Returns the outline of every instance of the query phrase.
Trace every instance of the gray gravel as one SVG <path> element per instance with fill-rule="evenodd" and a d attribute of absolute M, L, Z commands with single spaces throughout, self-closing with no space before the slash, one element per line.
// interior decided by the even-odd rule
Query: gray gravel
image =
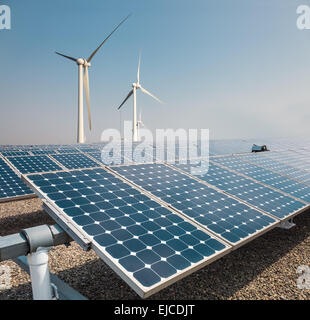
<path fill-rule="evenodd" d="M 310 265 L 310 212 L 306 212 L 295 218 L 296 227 L 290 230 L 275 229 L 258 238 L 224 257 L 152 296 L 149 299 L 241 299 L 310 299 L 310 290 L 301 290 L 297 288 L 296 281 L 299 276 L 296 272 L 298 265 Z M 123 281 L 107 266 L 97 256 L 93 251 L 85 252 L 74 242 L 70 247 L 59 246 L 50 251 L 50 267 L 52 272 L 90 299 L 140 299 L 130 287 Z M 41 201 L 37 199 L 32 199 L 0 204 L 0 236 L 16 232 L 23 228 L 46 223 L 53 224 L 53 220 L 41 209 Z M 0 263 L 11 267 L 12 277 L 12 289 L 0 292 L 0 300 L 9 299 L 31 299 L 31 286 L 29 276 L 11 260 Z"/>

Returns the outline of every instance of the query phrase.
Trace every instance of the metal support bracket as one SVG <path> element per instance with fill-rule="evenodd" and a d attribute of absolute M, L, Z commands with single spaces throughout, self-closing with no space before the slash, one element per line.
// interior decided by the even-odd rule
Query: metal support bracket
<path fill-rule="evenodd" d="M 53 291 L 53 299 L 62 300 L 88 300 L 87 298 L 82 295 L 63 281 L 56 275 L 54 273 L 50 273 L 50 277 L 52 289 L 54 289 Z M 23 256 L 19 256 L 21 257 L 15 258 L 12 260 L 22 269 L 29 274 L 29 267 L 27 259 L 27 257 Z M 58 288 L 56 292 L 55 288 Z"/>
<path fill-rule="evenodd" d="M 57 225 L 42 225 L 36 227 L 28 228 L 23 230 L 19 233 L 6 236 L 0 237 L 0 261 L 3 261 L 11 259 L 16 263 L 24 270 L 31 275 L 34 299 L 71 300 L 87 300 L 87 299 L 60 279 L 54 274 L 50 273 L 48 267 L 48 251 L 51 247 L 63 244 L 68 245 L 72 240 L 68 234 Z"/>
<path fill-rule="evenodd" d="M 293 221 L 293 219 L 288 220 L 284 221 L 277 225 L 279 226 L 276 226 L 282 229 L 288 230 L 296 226 L 296 225 Z"/>
<path fill-rule="evenodd" d="M 36 252 L 39 247 L 45 247 L 43 248 L 51 247 L 54 245 L 54 241 L 52 233 L 50 227 L 47 225 L 40 225 L 42 226 L 30 227 L 32 228 L 23 229 L 21 232 L 25 237 L 28 243 L 29 247 L 29 253 L 33 253 Z"/>

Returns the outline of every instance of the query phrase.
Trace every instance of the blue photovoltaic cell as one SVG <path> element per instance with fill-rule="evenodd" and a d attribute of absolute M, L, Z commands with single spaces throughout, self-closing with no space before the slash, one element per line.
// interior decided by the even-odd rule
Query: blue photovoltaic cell
<path fill-rule="evenodd" d="M 81 153 L 74 153 L 72 154 L 62 154 L 52 155 L 52 157 L 68 169 L 77 169 L 88 168 L 97 167 L 100 165 L 85 155 Z"/>
<path fill-rule="evenodd" d="M 267 185 L 298 198 L 310 203 L 310 187 L 306 185 L 292 180 L 286 177 L 266 169 L 253 164 L 244 162 L 238 158 L 229 156 L 230 157 L 216 157 L 211 160 L 222 165 L 228 168 L 236 171 L 254 179 Z"/>
<path fill-rule="evenodd" d="M 280 174 L 299 181 L 303 183 L 310 184 L 310 172 L 305 170 L 299 169 L 292 166 L 283 162 L 278 161 L 269 157 L 271 153 L 268 153 L 268 155 L 260 154 L 251 155 L 253 154 L 248 155 L 244 155 L 240 156 L 240 159 L 256 164 L 265 168 L 268 169 L 272 170 Z"/>
<path fill-rule="evenodd" d="M 232 243 L 236 243 L 241 241 L 273 224 L 276 220 L 228 196 L 217 191 L 174 169 L 162 164 L 144 164 L 138 165 L 113 167 L 113 170 L 135 184 L 141 187 L 180 211 L 185 215 Z"/>
<path fill-rule="evenodd" d="M 256 207 L 279 218 L 285 218 L 301 209 L 305 208 L 305 204 L 263 185 L 246 178 L 242 176 L 222 168 L 212 163 L 208 164 L 202 161 L 200 165 L 195 167 L 195 176 L 203 181 L 220 189 L 246 202 L 251 205 Z M 186 164 L 180 164 L 175 166 L 191 174 L 192 165 Z"/>
<path fill-rule="evenodd" d="M 13 170 L 6 164 L 4 160 L 0 158 L 0 200 L 4 200 L 16 197 L 19 197 L 27 195 L 32 195 L 33 193 L 21 180 Z"/>
<path fill-rule="evenodd" d="M 100 249 L 106 258 L 114 258 L 113 263 L 121 267 L 141 285 L 147 288 L 157 286 L 166 279 L 180 274 L 181 271 L 194 267 L 229 248 L 205 232 L 198 229 L 173 212 L 132 187 L 101 168 L 83 170 L 26 176 L 35 190 L 39 190 L 42 197 L 54 202 L 58 212 L 62 212 L 90 237 L 95 247 Z"/>
<path fill-rule="evenodd" d="M 61 170 L 63 169 L 59 166 L 52 160 L 46 155 L 39 155 L 37 156 L 27 156 L 11 157 L 7 157 L 7 158 L 15 167 L 20 173 L 24 174 L 31 173 L 45 172 Z"/>

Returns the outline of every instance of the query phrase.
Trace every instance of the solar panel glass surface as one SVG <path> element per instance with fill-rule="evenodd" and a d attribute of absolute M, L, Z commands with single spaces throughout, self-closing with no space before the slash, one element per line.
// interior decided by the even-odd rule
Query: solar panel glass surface
<path fill-rule="evenodd" d="M 133 183 L 137 185 L 178 210 L 183 214 L 224 239 L 232 243 L 238 243 L 271 226 L 276 220 L 224 194 L 217 191 L 174 169 L 163 164 L 140 164 L 142 165 L 123 166 L 113 167 L 113 170 Z"/>
<path fill-rule="evenodd" d="M 61 170 L 63 169 L 58 165 L 46 155 L 39 155 L 37 156 L 25 156 L 11 157 L 7 157 L 7 161 L 8 159 L 21 174 L 29 173 L 45 172 Z"/>
<path fill-rule="evenodd" d="M 77 169 L 88 168 L 97 167 L 100 165 L 85 155 L 81 153 L 73 153 L 71 154 L 62 154 L 52 155 L 52 158 L 56 160 L 61 164 L 68 169 Z"/>
<path fill-rule="evenodd" d="M 0 201 L 13 199 L 17 197 L 21 197 L 29 195 L 32 195 L 33 193 L 21 180 L 17 175 L 9 166 L 4 160 L 0 158 Z"/>

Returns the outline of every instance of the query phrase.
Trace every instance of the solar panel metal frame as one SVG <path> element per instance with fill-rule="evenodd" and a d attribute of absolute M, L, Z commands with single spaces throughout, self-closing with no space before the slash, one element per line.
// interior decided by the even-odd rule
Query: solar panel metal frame
<path fill-rule="evenodd" d="M 105 167 L 107 171 L 112 172 L 118 176 L 122 177 L 126 182 L 134 186 L 141 191 L 147 195 L 152 197 L 156 201 L 165 205 L 172 209 L 184 218 L 190 221 L 190 223 L 194 224 L 198 226 L 205 231 L 209 233 L 213 236 L 217 238 L 222 240 L 222 242 L 229 244 L 233 250 L 237 249 L 247 243 L 278 226 L 281 222 L 279 219 L 256 208 L 243 201 L 237 200 L 238 201 L 259 212 L 270 217 L 276 221 L 268 226 L 234 243 L 228 240 L 223 238 L 202 224 L 196 221 L 192 218 L 183 213 L 179 210 L 153 194 L 142 187 L 136 184 L 132 181 L 114 171 L 113 169 L 114 167 L 135 166 L 143 165 L 135 163 L 134 164 L 124 165 L 118 165 L 109 167 Z M 207 185 L 207 184 L 195 179 L 191 175 L 184 172 L 181 172 L 175 168 L 170 166 L 165 162 L 157 162 L 156 164 L 161 164 L 167 166 L 172 169 L 189 177 L 192 178 L 198 182 L 203 184 L 212 189 L 230 198 L 236 199 L 231 195 L 226 193 L 219 189 L 211 185 Z M 153 164 L 155 163 L 142 163 L 145 164 Z"/>
<path fill-rule="evenodd" d="M 111 256 L 110 258 L 100 249 L 100 245 L 94 240 L 89 238 L 86 232 L 80 230 L 80 227 L 73 221 L 69 220 L 63 210 L 52 203 L 46 196 L 46 195 L 33 185 L 27 176 L 34 175 L 41 175 L 45 173 L 36 173 L 22 174 L 21 178 L 41 199 L 47 212 L 77 243 L 81 245 L 84 250 L 93 249 L 100 258 L 137 293 L 141 298 L 146 298 L 185 277 L 202 268 L 229 253 L 233 250 L 232 246 L 218 237 L 195 222 L 193 223 L 189 218 L 185 217 L 172 209 L 171 207 L 156 200 L 156 197 L 140 190 L 136 186 L 107 168 L 108 167 L 99 166 L 91 169 L 102 169 L 111 174 L 116 178 L 149 197 L 149 198 L 165 207 L 171 212 L 180 217 L 185 221 L 186 221 L 225 246 L 226 248 L 208 257 L 205 257 L 202 261 L 195 263 L 183 270 L 179 271 L 177 276 L 171 276 L 157 285 L 156 284 L 148 288 L 138 283 L 138 281 L 128 274 L 125 268 L 121 266 L 119 262 Z M 71 170 L 64 170 L 65 172 L 89 170 L 89 169 L 73 169 Z M 64 171 L 55 171 L 46 173 L 53 173 L 62 172 Z"/>

